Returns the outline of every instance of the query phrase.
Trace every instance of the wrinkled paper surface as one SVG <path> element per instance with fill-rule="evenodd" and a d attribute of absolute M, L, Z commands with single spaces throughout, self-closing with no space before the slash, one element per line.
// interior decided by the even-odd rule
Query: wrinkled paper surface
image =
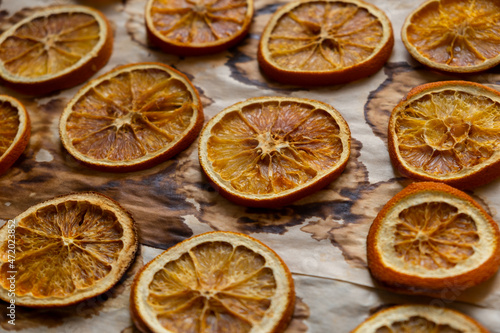
<path fill-rule="evenodd" d="M 199 167 L 196 142 L 171 160 L 146 170 L 132 173 L 118 174 L 94 171 L 79 164 L 62 148 L 58 133 L 59 117 L 65 105 L 82 85 L 42 97 L 35 98 L 19 94 L 0 86 L 0 93 L 15 96 L 28 108 L 32 121 L 32 135 L 29 147 L 12 168 L 0 178 L 0 223 L 13 218 L 32 205 L 59 195 L 79 191 L 96 191 L 116 199 L 135 217 L 140 233 L 141 250 L 131 268 L 120 282 L 106 294 L 70 307 L 54 310 L 16 309 L 16 326 L 8 325 L 6 317 L 6 303 L 0 303 L 0 330 L 27 332 L 136 332 L 128 312 L 130 285 L 138 269 L 165 249 L 191 236 L 213 230 L 229 230 L 248 234 L 266 243 L 282 257 L 293 273 L 298 298 L 294 316 L 287 332 L 348 332 L 375 311 L 391 304 L 420 303 L 456 308 L 472 316 L 493 332 L 500 333 L 500 273 L 484 284 L 465 292 L 447 291 L 449 300 L 399 295 L 376 288 L 367 269 L 365 240 L 371 222 L 384 204 L 409 183 L 392 168 L 387 151 L 386 129 L 390 111 L 412 87 L 426 82 L 454 79 L 467 79 L 500 89 L 500 72 L 498 67 L 482 74 L 464 77 L 446 76 L 424 68 L 409 56 L 401 41 L 400 30 L 404 19 L 416 5 L 412 0 L 369 0 L 387 13 L 393 25 L 395 44 L 391 57 L 385 67 L 371 77 L 343 85 L 309 88 L 287 86 L 266 80 L 259 70 L 256 55 L 260 34 L 271 15 L 284 1 L 257 0 L 254 20 L 249 36 L 233 49 L 213 55 L 198 57 L 180 57 L 169 55 L 149 46 L 146 40 L 143 15 L 145 0 L 72 1 L 68 0 L 2 0 L 0 4 L 0 30 L 4 30 L 37 8 L 55 4 L 87 4 L 102 10 L 111 21 L 115 37 L 113 54 L 109 62 L 98 74 L 102 74 L 117 66 L 135 62 L 157 61 L 171 65 L 187 75 L 198 89 L 203 102 L 206 121 L 224 108 L 247 98 L 261 96 L 290 96 L 316 99 L 334 106 L 346 118 L 352 133 L 352 153 L 345 172 L 326 188 L 289 206 L 277 210 L 244 208 L 230 203 L 211 188 Z M 469 192 L 496 220 L 500 222 L 500 179 Z"/>

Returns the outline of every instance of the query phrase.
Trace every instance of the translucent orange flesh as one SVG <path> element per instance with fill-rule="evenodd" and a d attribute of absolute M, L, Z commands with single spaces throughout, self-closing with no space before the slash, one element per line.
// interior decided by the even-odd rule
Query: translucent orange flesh
<path fill-rule="evenodd" d="M 437 176 L 453 174 L 480 164 L 486 164 L 498 148 L 500 143 L 500 103 L 493 101 L 489 98 L 470 94 L 463 91 L 450 91 L 431 93 L 411 103 L 398 112 L 395 125 L 395 132 L 398 141 L 397 145 L 402 158 L 412 167 L 427 174 Z"/>
<path fill-rule="evenodd" d="M 18 111 L 12 104 L 6 101 L 0 101 L 0 159 L 12 144 L 19 130 L 20 121 Z"/>
<path fill-rule="evenodd" d="M 396 224 L 395 249 L 397 255 L 413 266 L 420 266 L 429 270 L 444 268 L 451 268 L 474 254 L 474 246 L 480 240 L 475 224 L 471 217 L 463 213 L 458 213 L 457 208 L 443 202 L 431 202 L 410 207 L 402 211 Z"/>
<path fill-rule="evenodd" d="M 319 174 L 335 166 L 338 162 L 343 150 L 339 127 L 335 119 L 328 113 L 311 105 L 292 102 L 264 102 L 250 104 L 239 110 L 228 113 L 212 128 L 207 147 L 208 156 L 214 170 L 223 180 L 228 181 L 233 188 L 241 192 L 255 194 L 279 193 L 311 181 Z"/>
<path fill-rule="evenodd" d="M 264 317 L 271 304 L 271 299 L 276 290 L 276 283 L 272 269 L 266 266 L 265 260 L 262 256 L 243 246 L 235 246 L 225 242 L 212 242 L 201 244 L 191 249 L 179 258 L 166 264 L 163 269 L 157 272 L 149 286 L 149 292 L 147 303 L 151 309 L 156 315 L 161 325 L 173 332 L 191 333 L 242 332 L 249 332 L 253 326 L 260 322 Z"/>
<path fill-rule="evenodd" d="M 92 15 L 81 13 L 60 13 L 34 19 L 20 27 L 0 45 L 0 58 L 8 72 L 18 77 L 37 78 L 46 75 L 54 75 L 74 65 L 90 52 L 100 40 L 100 31 L 98 23 Z"/>
<path fill-rule="evenodd" d="M 209 43 L 215 43 L 222 40 L 229 39 L 241 31 L 246 22 L 246 14 L 248 10 L 248 3 L 244 0 L 201 0 L 197 1 L 189 0 L 155 0 L 152 5 L 151 10 L 151 14 L 152 22 L 157 31 L 167 40 L 178 44 L 197 45 L 201 45 Z"/>
<path fill-rule="evenodd" d="M 122 238 L 123 230 L 113 213 L 85 201 L 70 201 L 44 207 L 20 220 L 15 233 L 15 261 L 11 264 L 8 249 L 9 242 L 5 241 L 0 248 L 0 258 L 4 262 L 0 268 L 0 282 L 3 288 L 9 289 L 10 281 L 6 279 L 12 275 L 8 271 L 16 271 L 16 295 L 21 296 L 31 292 L 33 296 L 39 298 L 68 296 L 84 288 L 90 287 L 103 278 L 109 273 L 123 246 Z"/>
<path fill-rule="evenodd" d="M 395 322 L 390 326 L 384 326 L 377 329 L 374 333 L 397 333 L 395 332 L 427 333 L 431 332 L 436 333 L 463 333 L 463 331 L 457 330 L 453 328 L 448 325 L 437 324 L 425 318 L 418 316 L 413 316 L 407 320 Z"/>
<path fill-rule="evenodd" d="M 481 65 L 484 61 L 500 56 L 500 2 L 491 0 L 442 0 L 430 3 L 413 16 L 407 30 L 408 41 L 413 45 L 422 56 L 436 63 L 457 67 Z"/>
<path fill-rule="evenodd" d="M 193 106 L 193 96 L 182 81 L 172 77 L 169 73 L 159 69 L 136 69 L 129 71 L 125 71 L 111 78 L 100 83 L 86 92 L 73 106 L 71 114 L 68 118 L 66 127 L 69 138 L 74 148 L 82 154 L 96 160 L 111 161 L 131 161 L 154 154 L 178 139 L 191 124 L 194 113 Z"/>
<path fill-rule="evenodd" d="M 338 2 L 318 1 L 303 4 L 296 7 L 292 10 L 279 18 L 270 36 L 268 46 L 270 59 L 282 68 L 299 71 L 330 71 L 352 66 L 362 62 L 373 54 L 383 37 L 383 28 L 379 19 L 364 9 L 352 4 Z"/>

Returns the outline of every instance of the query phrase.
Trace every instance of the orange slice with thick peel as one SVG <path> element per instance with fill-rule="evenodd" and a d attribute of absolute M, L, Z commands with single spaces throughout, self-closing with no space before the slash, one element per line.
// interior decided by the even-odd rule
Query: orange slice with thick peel
<path fill-rule="evenodd" d="M 0 298 L 8 302 L 14 298 L 16 305 L 35 307 L 53 307 L 70 305 L 106 292 L 118 282 L 133 260 L 137 247 L 137 237 L 133 219 L 118 203 L 100 194 L 88 192 L 71 194 L 54 198 L 31 207 L 14 219 L 7 222 L 0 230 Z"/>
<path fill-rule="evenodd" d="M 295 297 L 293 279 L 286 265 L 276 253 L 264 244 L 246 235 L 229 232 L 209 232 L 188 239 L 169 249 L 151 261 L 136 275 L 131 294 L 131 314 L 136 325 L 142 332 L 185 333 L 231 332 L 254 333 L 274 333 L 283 332 L 291 318 L 294 307 Z"/>
<path fill-rule="evenodd" d="M 469 73 L 483 71 L 500 64 L 500 3 L 496 0 L 430 0 L 423 3 L 407 17 L 402 28 L 402 40 L 409 53 L 419 62 L 429 67 L 443 71 L 457 73 Z"/>
<path fill-rule="evenodd" d="M 488 330 L 476 321 L 468 316 L 457 311 L 451 309 L 440 307 L 424 305 L 398 305 L 380 311 L 371 316 L 350 333 L 379 333 L 402 332 L 424 333 L 428 332 L 437 333 L 488 333 Z"/>
<path fill-rule="evenodd" d="M 32 15 L 19 22 L 4 32 L 0 37 L 0 77 L 9 87 L 24 93 L 37 95 L 49 93 L 56 90 L 70 88 L 86 81 L 107 63 L 112 53 L 113 41 L 113 34 L 107 18 L 99 11 L 89 7 L 71 5 L 50 7 L 37 11 Z"/>
<path fill-rule="evenodd" d="M 301 0 L 289 2 L 276 11 L 262 33 L 258 51 L 258 61 L 263 71 L 268 77 L 281 83 L 299 85 L 323 85 L 344 83 L 372 75 L 382 67 L 390 56 L 394 42 L 392 26 L 386 15 L 378 8 L 361 0 Z"/>
<path fill-rule="evenodd" d="M 5 95 L 0 95 L 0 175 L 7 171 L 21 155 L 29 142 L 31 130 L 30 119 L 25 107 L 15 98 Z"/>
<path fill-rule="evenodd" d="M 318 101 L 291 97 L 261 97 L 249 99 L 231 106 L 223 110 L 209 121 L 201 132 L 199 143 L 199 156 L 201 167 L 214 187 L 225 197 L 241 205 L 263 207 L 276 207 L 289 204 L 298 199 L 314 192 L 327 185 L 341 174 L 347 163 L 350 153 L 350 129 L 340 113 L 331 106 Z"/>
<path fill-rule="evenodd" d="M 187 77 L 171 67 L 158 63 L 139 63 L 119 67 L 91 81 L 80 90 L 66 106 L 60 120 L 60 136 L 65 149 L 79 161 L 91 167 L 112 171 L 132 171 L 150 167 L 168 159 L 188 147 L 196 138 L 203 124 L 203 109 L 198 93 Z"/>
<path fill-rule="evenodd" d="M 370 229 L 367 242 L 368 266 L 372 274 L 382 285 L 399 292 L 414 294 L 422 294 L 446 298 L 463 290 L 482 283 L 495 274 L 500 265 L 500 234 L 498 226 L 483 208 L 465 193 L 442 183 L 424 182 L 411 184 L 391 199 L 378 214 Z"/>
<path fill-rule="evenodd" d="M 460 188 L 470 188 L 479 186 L 491 181 L 500 174 L 500 92 L 480 84 L 463 81 L 444 81 L 425 84 L 414 88 L 407 95 L 393 110 L 389 121 L 388 132 L 388 147 L 392 163 L 401 174 L 419 180 L 438 181 Z"/>
<path fill-rule="evenodd" d="M 159 47 L 168 53 L 193 56 L 219 52 L 239 43 L 247 34 L 252 20 L 254 10 L 253 0 L 178 0 L 174 1 L 164 0 L 149 0 L 146 6 L 145 18 L 148 38 L 151 43 Z"/>

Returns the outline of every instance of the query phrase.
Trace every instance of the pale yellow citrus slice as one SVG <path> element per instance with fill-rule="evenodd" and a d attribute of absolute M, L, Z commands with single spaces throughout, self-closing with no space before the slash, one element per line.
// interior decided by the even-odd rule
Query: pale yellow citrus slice
<path fill-rule="evenodd" d="M 112 52 L 113 42 L 113 34 L 108 21 L 102 13 L 92 7 L 69 5 L 47 7 L 22 20 L 4 32 L 0 37 L 0 76 L 5 84 L 23 93 L 39 95 L 75 86 L 86 81 L 108 62 Z"/>
<path fill-rule="evenodd" d="M 188 147 L 196 138 L 203 124 L 203 109 L 198 93 L 187 77 L 171 67 L 158 63 L 139 63 L 119 67 L 89 82 L 70 100 L 61 116 L 59 128 L 62 142 L 67 151 L 78 160 L 89 166 L 109 171 L 131 171 L 150 167 L 168 159 Z"/>
<path fill-rule="evenodd" d="M 300 0 L 290 2 L 276 11 L 262 33 L 258 51 L 258 61 L 264 73 L 269 77 L 279 82 L 298 85 L 320 85 L 344 83 L 372 75 L 382 67 L 390 56 L 394 42 L 392 26 L 386 15 L 375 6 L 361 0 Z"/>
<path fill-rule="evenodd" d="M 148 263 L 136 276 L 131 292 L 131 312 L 136 326 L 144 332 L 185 333 L 233 332 L 263 333 L 284 332 L 293 312 L 295 297 L 293 280 L 287 267 L 277 254 L 264 244 L 246 235 L 227 232 L 212 232 L 199 235 L 186 240 L 169 249 Z"/>
<path fill-rule="evenodd" d="M 173 1 L 165 0 L 149 0 L 146 6 L 146 26 L 149 40 L 167 52 L 182 55 L 202 55 L 222 51 L 240 42 L 247 35 L 253 16 L 253 0 L 177 0 Z"/>
<path fill-rule="evenodd" d="M 350 333 L 389 333 L 400 332 L 423 333 L 489 333 L 484 327 L 472 318 L 457 311 L 450 309 L 441 307 L 422 305 L 399 305 L 378 312 L 371 316 L 354 330 Z"/>
<path fill-rule="evenodd" d="M 409 53 L 417 60 L 426 66 L 447 72 L 462 73 L 468 73 L 482 71 L 500 64 L 500 3 L 496 0 L 429 0 L 420 5 L 406 18 L 402 30 L 402 40 Z"/>
<path fill-rule="evenodd" d="M 133 219 L 118 203 L 100 194 L 88 192 L 71 194 L 54 198 L 31 207 L 14 219 L 8 221 L 0 230 L 0 298 L 8 302 L 14 298 L 16 305 L 35 307 L 52 307 L 69 305 L 98 295 L 108 290 L 118 282 L 133 260 L 137 245 L 137 237 Z"/>
<path fill-rule="evenodd" d="M 428 182 L 411 184 L 389 201 L 378 214 L 370 229 L 367 241 L 368 265 L 373 276 L 384 286 L 403 293 L 424 294 L 442 297 L 450 297 L 450 289 L 458 292 L 481 283 L 493 276 L 500 266 L 500 234 L 498 226 L 479 204 L 466 194 L 445 184 Z"/>
<path fill-rule="evenodd" d="M 392 112 L 388 128 L 388 144 L 391 160 L 396 169 L 406 176 L 417 179 L 443 182 L 459 188 L 472 188 L 489 182 L 500 175 L 500 92 L 480 84 L 463 81 L 444 81 L 425 84 L 412 89 L 404 99 L 396 106 Z"/>
<path fill-rule="evenodd" d="M 273 207 L 289 204 L 298 199 L 314 192 L 327 185 L 341 174 L 347 163 L 350 153 L 350 130 L 342 115 L 331 106 L 318 101 L 291 97 L 261 97 L 246 100 L 224 109 L 209 121 L 202 131 L 199 142 L 199 159 L 203 170 L 211 182 L 223 196 L 239 204 L 250 206 Z"/>
<path fill-rule="evenodd" d="M 31 130 L 30 120 L 29 115 L 24 106 L 15 98 L 5 95 L 0 95 L 0 175 L 7 171 L 21 155 L 29 142 Z"/>

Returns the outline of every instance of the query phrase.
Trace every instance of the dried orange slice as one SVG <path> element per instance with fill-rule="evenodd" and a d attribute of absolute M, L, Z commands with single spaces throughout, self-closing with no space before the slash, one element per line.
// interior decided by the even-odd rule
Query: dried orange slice
<path fill-rule="evenodd" d="M 189 0 L 183 1 L 149 0 L 146 6 L 145 20 L 149 40 L 152 44 L 160 47 L 166 52 L 181 55 L 203 55 L 222 51 L 240 42 L 247 35 L 253 16 L 253 0 Z"/>
<path fill-rule="evenodd" d="M 12 97 L 4 95 L 0 95 L 0 175 L 4 173 L 7 169 L 11 167 L 24 151 L 30 139 L 31 128 L 29 115 L 23 105 L 16 99 Z"/>
<path fill-rule="evenodd" d="M 400 332 L 419 332 L 448 333 L 489 333 L 484 327 L 472 318 L 457 311 L 451 309 L 440 307 L 424 305 L 399 305 L 378 312 L 373 315 L 355 329 L 350 333 L 377 333 Z"/>
<path fill-rule="evenodd" d="M 340 175 L 346 166 L 350 153 L 350 129 L 340 113 L 331 106 L 321 102 L 306 99 L 282 97 L 261 97 L 247 100 L 226 108 L 210 120 L 201 132 L 199 143 L 199 160 L 203 170 L 211 182 L 226 198 L 242 205 L 262 207 L 274 207 L 288 204 L 325 186 Z"/>
<path fill-rule="evenodd" d="M 0 77 L 12 88 L 24 93 L 38 95 L 75 86 L 86 81 L 108 62 L 112 52 L 113 36 L 108 20 L 103 14 L 92 8 L 84 6 L 56 6 L 45 8 L 22 20 L 3 33 L 0 37 Z"/>
<path fill-rule="evenodd" d="M 500 175 L 500 92 L 477 83 L 461 81 L 444 81 L 421 85 L 411 90 L 408 94 L 393 110 L 389 121 L 388 132 L 388 147 L 392 163 L 402 174 L 415 179 L 437 181 L 461 188 L 470 188 L 485 184 Z"/>
<path fill-rule="evenodd" d="M 448 72 L 463 73 L 471 73 L 485 70 L 500 64 L 500 3 L 495 0 L 430 0 L 425 2 L 412 12 L 405 20 L 402 30 L 402 40 L 409 53 L 419 62 L 432 68 Z"/>
<path fill-rule="evenodd" d="M 424 182 L 409 185 L 389 201 L 378 214 L 370 229 L 367 241 L 368 265 L 373 276 L 384 285 L 394 290 L 406 293 L 436 295 L 446 298 L 450 290 L 462 290 L 479 284 L 490 278 L 500 267 L 500 233 L 497 225 L 489 215 L 471 197 L 460 191 L 442 183 Z"/>
<path fill-rule="evenodd" d="M 300 85 L 320 85 L 344 83 L 372 75 L 380 69 L 390 56 L 394 42 L 392 27 L 388 18 L 379 8 L 360 0 L 301 0 L 288 3 L 276 11 L 262 33 L 258 51 L 258 61 L 262 69 L 267 76 L 279 82 Z"/>
<path fill-rule="evenodd" d="M 195 139 L 203 124 L 203 113 L 202 106 L 198 93 L 187 77 L 169 66 L 158 63 L 139 63 L 119 67 L 91 81 L 80 90 L 66 106 L 60 120 L 60 134 L 63 145 L 72 156 L 85 164 L 95 168 L 113 171 L 130 171 L 148 168 L 173 156 L 189 146 Z"/>
<path fill-rule="evenodd" d="M 133 260 L 137 245 L 137 238 L 133 219 L 118 203 L 100 194 L 88 192 L 71 194 L 54 198 L 31 207 L 13 220 L 9 220 L 0 230 L 0 298 L 9 302 L 14 297 L 16 305 L 35 307 L 45 307 L 66 306 L 98 295 L 110 289 L 122 276 Z"/>
<path fill-rule="evenodd" d="M 131 293 L 131 313 L 136 326 L 144 332 L 186 333 L 197 332 L 240 332 L 259 333 L 282 332 L 288 324 L 294 308 L 295 296 L 293 280 L 291 274 L 286 265 L 276 253 L 264 244 L 246 235 L 229 232 L 209 232 L 188 239 L 169 249 L 151 261 L 136 275 Z"/>

